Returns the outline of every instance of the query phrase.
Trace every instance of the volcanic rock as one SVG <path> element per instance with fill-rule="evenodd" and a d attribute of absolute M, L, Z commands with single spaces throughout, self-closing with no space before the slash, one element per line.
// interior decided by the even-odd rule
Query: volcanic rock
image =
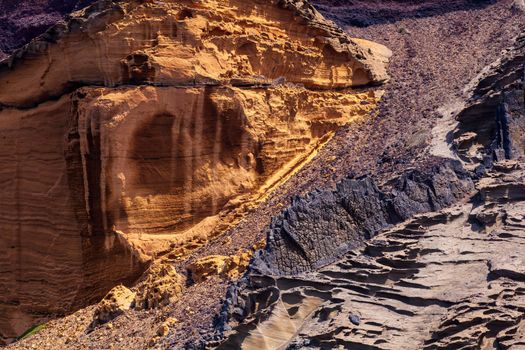
<path fill-rule="evenodd" d="M 475 166 L 490 166 L 493 161 L 504 161 L 510 159 L 524 158 L 525 154 L 525 115 L 523 111 L 525 98 L 525 76 L 524 72 L 525 62 L 525 36 L 523 34 L 516 39 L 516 43 L 512 49 L 507 51 L 498 61 L 487 67 L 477 80 L 471 83 L 470 91 L 471 96 L 465 107 L 456 117 L 459 123 L 453 134 L 455 148 L 462 159 L 470 162 Z"/>
<path fill-rule="evenodd" d="M 55 24 L 72 12 L 95 2 L 95 0 L 3 0 L 0 4 L 0 32 L 2 32 L 0 39 L 0 60 L 6 57 L 14 51 L 27 43 L 37 36 L 43 33 L 51 26 Z"/>
<path fill-rule="evenodd" d="M 323 267 L 315 272 L 302 275 L 271 277 L 253 273 L 245 283 L 245 291 L 236 295 L 238 311 L 232 314 L 234 329 L 225 333 L 231 334 L 219 348 L 259 349 L 300 348 L 305 344 L 310 348 L 365 347 L 377 349 L 459 349 L 461 345 L 472 344 L 504 344 L 504 349 L 519 348 L 525 334 L 520 326 L 524 322 L 525 288 L 521 258 L 523 248 L 523 220 L 506 222 L 489 236 L 484 232 L 473 230 L 468 221 L 472 204 L 465 204 L 434 213 L 421 215 L 373 238 L 360 250 L 354 250 L 337 263 Z M 505 201 L 501 209 L 509 213 L 524 211 L 523 202 Z M 357 315 L 360 322 L 351 321 L 348 315 Z"/>

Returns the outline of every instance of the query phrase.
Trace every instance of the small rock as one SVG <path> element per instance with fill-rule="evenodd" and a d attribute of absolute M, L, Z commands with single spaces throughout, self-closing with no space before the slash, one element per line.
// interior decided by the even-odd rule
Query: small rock
<path fill-rule="evenodd" d="M 130 309 L 132 303 L 135 297 L 135 293 L 121 284 L 112 289 L 97 306 L 96 308 L 91 326 L 94 327 L 108 322 L 118 316 L 123 314 Z"/>
<path fill-rule="evenodd" d="M 353 315 L 353 314 L 349 316 L 349 318 L 352 324 L 357 325 L 361 324 L 360 323 L 360 317 L 356 315 Z"/>
<path fill-rule="evenodd" d="M 401 34 L 411 34 L 411 33 L 407 28 L 403 27 L 402 27 L 398 29 L 398 32 Z"/>
<path fill-rule="evenodd" d="M 169 319 L 168 317 L 164 323 L 168 325 L 169 326 L 171 326 L 177 323 L 178 323 L 178 319 L 173 317 L 169 317 Z"/>
<path fill-rule="evenodd" d="M 111 322 L 107 324 L 107 328 L 109 329 L 113 329 L 113 325 Z"/>
<path fill-rule="evenodd" d="M 149 344 L 148 342 L 149 347 L 151 347 L 155 346 L 156 343 L 158 339 L 157 337 L 154 337 L 150 339 Z"/>
<path fill-rule="evenodd" d="M 525 12 L 525 0 L 514 0 L 513 5 L 512 3 L 512 8 L 520 11 Z"/>
<path fill-rule="evenodd" d="M 169 326 L 165 323 L 164 322 L 157 330 L 157 332 L 156 332 L 158 336 L 162 337 L 166 336 L 169 332 Z"/>

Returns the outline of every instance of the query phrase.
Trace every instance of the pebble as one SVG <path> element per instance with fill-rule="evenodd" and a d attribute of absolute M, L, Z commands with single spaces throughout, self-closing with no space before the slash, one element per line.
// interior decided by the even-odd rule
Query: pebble
<path fill-rule="evenodd" d="M 157 330 L 157 335 L 162 337 L 167 335 L 169 332 L 169 328 L 167 324 L 162 324 Z"/>
<path fill-rule="evenodd" d="M 149 342 L 149 344 L 147 344 L 151 347 L 155 346 L 156 342 L 158 338 L 157 337 L 153 337 Z"/>
<path fill-rule="evenodd" d="M 352 324 L 357 325 L 361 324 L 360 323 L 360 317 L 356 315 L 353 315 L 353 314 L 349 316 L 349 318 Z"/>

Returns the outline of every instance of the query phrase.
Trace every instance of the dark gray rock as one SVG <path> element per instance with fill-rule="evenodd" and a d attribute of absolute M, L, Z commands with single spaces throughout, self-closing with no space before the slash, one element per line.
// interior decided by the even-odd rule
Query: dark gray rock
<path fill-rule="evenodd" d="M 254 268 L 262 272 L 278 275 L 291 275 L 311 271 L 335 261 L 350 250 L 363 246 L 364 242 L 381 230 L 401 222 L 419 213 L 434 211 L 448 206 L 463 197 L 473 189 L 472 180 L 457 162 L 449 161 L 434 167 L 428 174 L 413 170 L 406 173 L 383 189 L 379 189 L 371 178 L 355 179 L 347 179 L 338 184 L 335 191 L 318 191 L 303 198 L 294 198 L 290 207 L 273 220 L 268 232 L 267 247 L 254 262 Z"/>

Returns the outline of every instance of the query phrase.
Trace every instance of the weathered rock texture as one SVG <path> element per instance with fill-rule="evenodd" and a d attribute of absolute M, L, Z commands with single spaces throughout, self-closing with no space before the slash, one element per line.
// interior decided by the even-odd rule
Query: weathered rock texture
<path fill-rule="evenodd" d="M 136 296 L 134 292 L 122 285 L 118 285 L 111 290 L 102 300 L 97 306 L 92 325 L 95 327 L 100 324 L 104 324 L 121 315 L 130 309 Z"/>
<path fill-rule="evenodd" d="M 336 263 L 309 274 L 277 277 L 253 274 L 246 280 L 244 290 L 231 296 L 237 301 L 231 325 L 239 324 L 219 349 L 324 349 L 351 348 L 374 349 L 519 349 L 525 345 L 525 283 L 522 256 L 525 235 L 524 224 L 525 197 L 508 198 L 496 196 L 475 205 L 466 204 L 430 214 L 423 214 L 373 238 L 363 249 L 355 250 Z M 514 186 L 523 186 L 523 172 L 510 174 L 503 185 L 509 191 Z M 478 219 L 489 216 L 493 218 L 494 222 Z"/>
<path fill-rule="evenodd" d="M 213 276 L 219 275 L 223 277 L 232 279 L 237 278 L 246 270 L 252 257 L 253 253 L 251 252 L 240 252 L 239 254 L 230 256 L 223 256 L 215 255 L 204 257 L 189 265 L 188 268 L 191 274 L 192 281 L 199 283 Z"/>
<path fill-rule="evenodd" d="M 453 134 L 455 147 L 462 158 L 476 164 L 489 165 L 492 160 L 523 158 L 525 154 L 525 114 L 523 110 L 523 104 L 525 100 L 525 36 L 523 35 L 517 38 L 515 47 L 482 73 L 479 79 L 472 87 L 472 97 L 467 103 L 465 108 L 457 117 L 458 125 Z"/>
<path fill-rule="evenodd" d="M 401 180 L 391 186 L 393 194 L 385 194 L 367 180 L 349 180 L 342 182 L 334 192 L 315 193 L 303 199 L 297 200 L 274 221 L 268 235 L 268 245 L 253 262 L 247 275 L 230 289 L 217 323 L 217 333 L 208 346 L 223 349 L 341 349 L 522 349 L 525 345 L 525 277 L 522 258 L 525 240 L 525 184 L 523 130 L 525 119 L 523 39 L 519 37 L 515 49 L 506 53 L 504 58 L 487 69 L 473 86 L 473 96 L 458 114 L 458 126 L 451 134 L 456 146 L 467 128 L 478 145 L 474 152 L 457 146 L 461 157 L 472 162 L 468 164 L 476 183 L 476 191 L 468 195 L 470 186 L 457 186 L 463 182 L 435 168 L 430 175 L 411 182 Z M 451 208 L 442 209 L 463 197 L 467 198 Z M 345 255 L 338 262 L 330 264 L 341 252 Z M 431 212 L 408 219 L 418 212 Z M 399 224 L 386 230 L 388 223 Z"/>
<path fill-rule="evenodd" d="M 136 279 L 152 256 L 175 249 L 179 257 L 235 224 L 242 215 L 311 158 L 339 126 L 364 118 L 373 111 L 381 93 L 352 91 L 352 87 L 380 84 L 387 79 L 384 65 L 390 53 L 385 47 L 364 41 L 354 41 L 305 2 L 301 1 L 174 1 L 101 1 L 71 16 L 0 63 L 0 230 L 0 262 L 2 289 L 0 295 L 0 329 L 2 340 L 18 335 L 41 315 L 66 313 L 104 295 L 115 284 Z"/>
<path fill-rule="evenodd" d="M 406 220 L 418 213 L 434 211 L 447 207 L 456 202 L 473 190 L 473 184 L 469 176 L 461 167 L 459 163 L 450 162 L 436 167 L 428 174 L 410 170 L 383 191 L 369 178 L 359 180 L 349 179 L 339 183 L 335 191 L 313 193 L 306 197 L 294 199 L 292 205 L 273 221 L 269 231 L 266 249 L 259 258 L 257 269 L 267 270 L 273 274 L 289 275 L 310 271 L 332 262 L 342 255 L 361 246 L 378 232 L 383 229 Z"/>
<path fill-rule="evenodd" d="M 269 83 L 276 79 L 318 88 L 340 88 L 384 82 L 387 78 L 383 61 L 388 52 L 382 46 L 377 50 L 359 45 L 331 23 L 326 21 L 314 8 L 302 1 L 257 1 L 242 2 L 233 0 L 225 2 L 211 1 L 194 4 L 188 1 L 167 2 L 162 4 L 148 1 L 135 1 L 116 3 L 107 0 L 99 2 L 79 13 L 68 22 L 53 27 L 42 36 L 14 54 L 0 66 L 0 72 L 12 71 L 0 79 L 0 104 L 8 106 L 29 106 L 54 96 L 59 96 L 76 85 L 83 84 L 112 86 L 129 83 L 146 83 L 158 85 L 214 85 L 231 82 L 238 85 Z"/>

